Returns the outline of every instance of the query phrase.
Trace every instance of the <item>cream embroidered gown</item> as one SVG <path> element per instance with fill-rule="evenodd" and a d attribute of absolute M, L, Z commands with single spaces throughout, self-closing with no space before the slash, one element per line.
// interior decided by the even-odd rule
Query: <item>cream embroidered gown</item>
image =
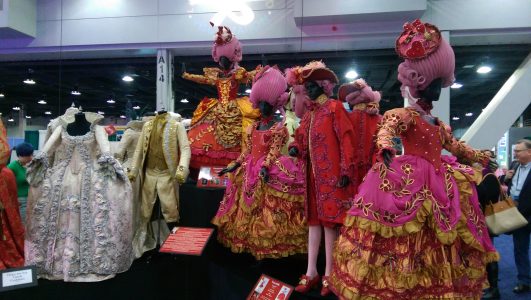
<path fill-rule="evenodd" d="M 39 277 L 46 279 L 85 282 L 98 281 L 112 278 L 115 274 L 128 270 L 133 260 L 132 249 L 132 195 L 131 186 L 120 164 L 110 154 L 110 149 L 106 134 L 101 126 L 93 126 L 90 132 L 82 136 L 71 136 L 60 126 L 54 130 L 53 134 L 28 168 L 28 179 L 31 185 L 28 200 L 27 232 L 25 242 L 25 251 L 26 265 L 36 265 Z"/>

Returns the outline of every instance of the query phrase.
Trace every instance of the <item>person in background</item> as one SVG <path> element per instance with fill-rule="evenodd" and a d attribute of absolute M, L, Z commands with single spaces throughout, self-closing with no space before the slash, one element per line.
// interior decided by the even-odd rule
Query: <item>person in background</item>
<path fill-rule="evenodd" d="M 531 165 L 531 140 L 523 139 L 517 142 L 514 148 L 514 152 L 516 159 L 511 165 L 503 179 L 507 185 L 510 196 L 517 202 L 520 213 L 527 219 L 530 224 L 518 229 L 513 232 L 514 252 L 515 262 L 518 273 L 518 284 L 514 287 L 513 292 L 518 294 L 530 291 L 531 279 L 531 270 L 529 252 L 531 229 L 531 179 L 530 173 Z"/>
<path fill-rule="evenodd" d="M 29 188 L 29 184 L 26 178 L 26 167 L 28 163 L 32 160 L 33 156 L 34 149 L 32 145 L 28 143 L 22 143 L 14 147 L 17 155 L 17 159 L 9 164 L 8 168 L 12 170 L 16 178 L 16 182 L 18 191 L 18 199 L 20 207 L 20 215 L 23 223 L 25 223 L 26 209 L 28 192 Z"/>

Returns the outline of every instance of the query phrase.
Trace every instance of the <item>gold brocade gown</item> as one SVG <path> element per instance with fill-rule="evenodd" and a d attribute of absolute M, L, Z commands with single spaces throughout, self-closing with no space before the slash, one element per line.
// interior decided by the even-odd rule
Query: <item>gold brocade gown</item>
<path fill-rule="evenodd" d="M 240 67 L 225 78 L 220 78 L 219 74 L 223 72 L 217 68 L 204 68 L 204 75 L 195 75 L 184 73 L 183 78 L 194 82 L 216 86 L 219 95 L 218 99 L 205 97 L 199 104 L 194 112 L 191 124 L 191 128 L 188 134 L 192 156 L 190 167 L 197 169 L 205 165 L 224 166 L 237 158 L 241 152 L 242 134 L 251 123 L 261 115 L 257 109 L 253 109 L 248 97 L 237 97 L 239 85 L 248 83 L 255 76 L 256 71 L 247 72 L 244 68 Z"/>

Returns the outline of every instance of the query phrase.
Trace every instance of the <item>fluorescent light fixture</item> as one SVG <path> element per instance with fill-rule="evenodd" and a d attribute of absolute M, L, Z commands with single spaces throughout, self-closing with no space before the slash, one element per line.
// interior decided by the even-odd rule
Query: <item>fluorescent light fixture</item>
<path fill-rule="evenodd" d="M 53 114 L 49 111 L 45 111 L 44 114 L 46 115 L 50 115 Z"/>
<path fill-rule="evenodd" d="M 457 82 L 454 82 L 451 86 L 451 88 L 456 89 L 458 89 L 462 87 L 463 85 Z"/>
<path fill-rule="evenodd" d="M 492 71 L 492 68 L 488 66 L 482 66 L 477 69 L 477 73 L 484 74 L 488 73 Z"/>
<path fill-rule="evenodd" d="M 468 69 L 472 68 L 476 65 L 469 64 L 467 65 L 465 65 L 461 68 Z"/>
<path fill-rule="evenodd" d="M 460 118 L 456 116 L 452 117 L 452 120 L 459 120 Z"/>
<path fill-rule="evenodd" d="M 472 112 L 469 112 L 464 115 L 468 117 L 473 116 L 473 113 Z"/>
<path fill-rule="evenodd" d="M 251 93 L 251 89 L 246 89 L 245 92 L 246 93 L 250 94 Z"/>
<path fill-rule="evenodd" d="M 29 78 L 26 79 L 22 82 L 26 84 L 33 85 L 37 83 L 33 80 L 34 79 Z"/>
<path fill-rule="evenodd" d="M 20 107 L 13 107 L 12 109 L 16 111 L 20 111 Z"/>
<path fill-rule="evenodd" d="M 133 109 L 138 110 L 140 109 L 140 106 L 134 106 Z"/>
<path fill-rule="evenodd" d="M 10 118 L 6 121 L 10 122 L 14 122 L 14 119 L 12 118 Z"/>
<path fill-rule="evenodd" d="M 106 114 L 102 111 L 101 111 L 96 112 L 101 115 L 102 115 Z"/>
<path fill-rule="evenodd" d="M 108 99 L 106 102 L 110 104 L 112 104 L 116 103 L 115 100 L 111 99 Z"/>
<path fill-rule="evenodd" d="M 346 78 L 349 79 L 354 79 L 358 77 L 358 73 L 354 70 L 349 70 L 345 75 Z"/>
<path fill-rule="evenodd" d="M 28 115 L 26 115 L 25 118 L 27 119 L 31 119 L 32 117 Z"/>
<path fill-rule="evenodd" d="M 180 102 L 183 103 L 189 103 L 189 101 L 185 98 L 183 99 L 181 99 Z"/>
<path fill-rule="evenodd" d="M 126 75 L 122 77 L 122 80 L 126 82 L 131 82 L 135 80 L 131 77 L 132 76 L 127 75 Z"/>
<path fill-rule="evenodd" d="M 0 98 L 4 98 L 6 96 L 2 93 L 0 93 Z"/>
<path fill-rule="evenodd" d="M 36 103 L 43 105 L 47 104 L 47 102 L 46 101 L 42 99 L 43 100 L 40 100 Z"/>
<path fill-rule="evenodd" d="M 80 93 L 77 89 L 75 89 L 71 91 L 71 94 L 74 95 L 78 96 L 81 95 L 81 91 Z"/>
<path fill-rule="evenodd" d="M 125 119 L 126 119 L 126 116 L 124 115 L 120 115 L 120 118 Z"/>

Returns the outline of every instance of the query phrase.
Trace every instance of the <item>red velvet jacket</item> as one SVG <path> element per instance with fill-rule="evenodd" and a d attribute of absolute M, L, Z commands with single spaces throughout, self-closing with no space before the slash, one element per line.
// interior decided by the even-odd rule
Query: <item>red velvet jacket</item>
<path fill-rule="evenodd" d="M 342 223 L 346 212 L 350 207 L 349 198 L 352 198 L 356 191 L 354 185 L 350 184 L 342 188 L 336 187 L 342 175 L 348 176 L 352 181 L 354 170 L 354 149 L 353 145 L 354 137 L 353 128 L 348 115 L 341 102 L 326 97 L 323 95 L 310 104 L 294 135 L 294 142 L 289 146 L 298 148 L 300 158 L 309 164 L 310 168 L 306 168 L 313 173 L 315 180 L 315 187 L 306 190 L 316 192 L 317 208 L 320 220 L 335 223 Z"/>

